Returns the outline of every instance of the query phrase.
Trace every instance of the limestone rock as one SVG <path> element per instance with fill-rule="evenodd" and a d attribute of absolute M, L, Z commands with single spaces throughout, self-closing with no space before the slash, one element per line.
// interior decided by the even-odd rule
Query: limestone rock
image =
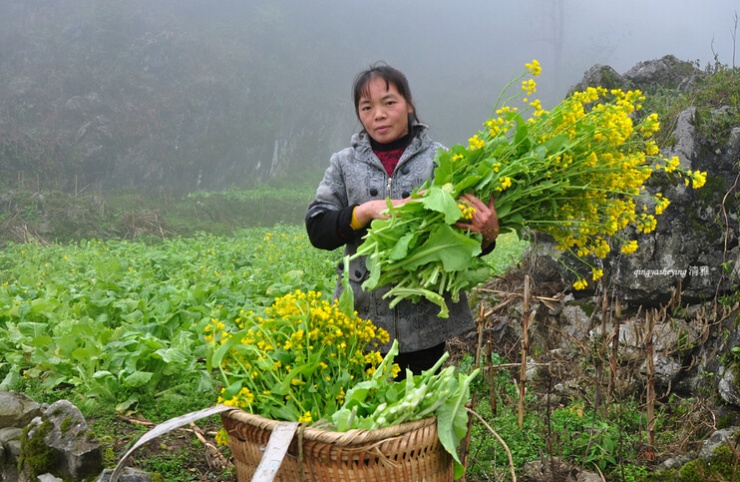
<path fill-rule="evenodd" d="M 151 476 L 146 472 L 129 467 L 125 467 L 117 481 L 122 482 L 152 482 Z M 97 480 L 97 482 L 109 482 L 113 472 L 113 470 L 106 469 Z"/>
<path fill-rule="evenodd" d="M 572 88 L 571 93 L 574 91 L 583 91 L 590 87 L 595 87 L 602 86 L 608 89 L 625 89 L 628 85 L 628 81 L 614 70 L 611 66 L 597 64 L 586 71 L 581 81 Z"/>
<path fill-rule="evenodd" d="M 717 389 L 720 397 L 723 401 L 740 408 L 740 394 L 738 391 L 738 386 L 734 371 L 731 369 L 724 369 L 723 375 L 718 384 Z"/>
<path fill-rule="evenodd" d="M 59 453 L 60 472 L 77 480 L 100 473 L 103 468 L 101 447 L 99 442 L 88 437 L 88 426 L 80 410 L 68 400 L 60 400 L 50 405 L 44 413 L 44 417 L 52 424 L 52 428 L 45 438 L 45 443 Z"/>
<path fill-rule="evenodd" d="M 644 91 L 657 87 L 684 90 L 704 73 L 690 62 L 681 61 L 672 55 L 666 55 L 660 59 L 654 60 L 644 61 L 637 64 L 624 74 L 624 78 L 630 81 L 631 85 Z"/>
<path fill-rule="evenodd" d="M 51 474 L 46 473 L 39 476 L 36 478 L 41 482 L 65 482 L 61 479 Z"/>
<path fill-rule="evenodd" d="M 10 392 L 0 390 L 0 428 L 11 427 L 21 428 L 26 426 L 30 421 L 40 413 L 40 405 L 29 397 L 22 393 Z"/>
<path fill-rule="evenodd" d="M 715 431 L 707 440 L 705 440 L 699 453 L 699 457 L 706 459 L 710 458 L 713 454 L 716 448 L 723 444 L 728 440 L 732 442 L 736 434 L 740 431 L 740 427 L 730 427 L 732 428 L 723 429 Z"/>

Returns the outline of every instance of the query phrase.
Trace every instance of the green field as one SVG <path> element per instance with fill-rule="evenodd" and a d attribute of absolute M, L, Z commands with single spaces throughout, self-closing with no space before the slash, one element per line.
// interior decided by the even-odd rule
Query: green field
<path fill-rule="evenodd" d="M 330 297 L 336 282 L 336 265 L 341 259 L 341 250 L 330 252 L 313 249 L 301 224 L 279 224 L 269 227 L 242 229 L 228 235 L 199 234 L 161 239 L 145 236 L 139 241 L 111 240 L 84 240 L 72 243 L 8 243 L 0 252 L 0 389 L 23 391 L 42 403 L 65 398 L 79 406 L 104 446 L 106 466 L 112 467 L 125 450 L 146 429 L 121 422 L 126 416 L 139 417 L 155 423 L 218 403 L 219 377 L 207 369 L 208 348 L 206 327 L 215 319 L 230 324 L 242 310 L 258 312 L 282 295 L 295 290 L 317 290 Z M 477 396 L 476 409 L 507 442 L 517 471 L 527 462 L 550 452 L 574 463 L 622 476 L 619 480 L 639 480 L 647 467 L 632 463 L 644 441 L 645 417 L 639 401 L 630 399 L 603 412 L 590 411 L 587 398 L 550 409 L 544 417 L 536 392 L 527 392 L 524 431 L 517 427 L 517 389 L 510 372 L 502 369 L 496 379 L 478 378 L 472 387 Z M 200 443 L 177 442 L 177 437 L 139 455 L 137 468 L 160 474 L 164 480 L 211 480 Z M 468 481 L 506 480 L 509 462 L 507 453 L 483 425 L 473 424 Z M 528 243 L 508 234 L 500 237 L 496 250 L 487 257 L 494 277 L 517 263 Z M 468 373 L 473 370 L 474 357 L 460 354 L 453 360 L 459 370 Z M 667 426 L 661 443 L 671 444 L 670 417 L 659 412 L 658 423 Z M 493 352 L 493 364 L 512 362 Z"/>

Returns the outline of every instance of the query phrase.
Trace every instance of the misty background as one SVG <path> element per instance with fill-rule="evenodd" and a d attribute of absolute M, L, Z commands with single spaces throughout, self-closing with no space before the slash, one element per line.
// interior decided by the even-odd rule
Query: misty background
<path fill-rule="evenodd" d="M 171 189 L 183 193 L 201 189 L 216 190 L 285 178 L 318 180 L 332 153 L 346 146 L 352 133 L 360 129 L 350 100 L 353 76 L 376 61 L 384 61 L 402 70 L 408 77 L 421 120 L 430 125 L 433 138 L 447 145 L 466 142 L 488 116 L 502 87 L 535 58 L 543 65 L 537 93 L 546 109 L 559 102 L 593 64 L 609 65 L 622 74 L 638 63 L 670 54 L 703 68 L 716 61 L 735 67 L 737 0 L 622 0 L 618 2 L 575 0 L 372 0 L 314 0 L 0 0 L 0 185 L 7 188 L 24 187 L 70 190 L 140 187 L 148 190 Z"/>

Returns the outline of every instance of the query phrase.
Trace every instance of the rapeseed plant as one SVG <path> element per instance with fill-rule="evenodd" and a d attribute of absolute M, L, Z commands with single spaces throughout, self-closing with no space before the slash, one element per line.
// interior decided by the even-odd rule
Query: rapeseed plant
<path fill-rule="evenodd" d="M 629 225 L 644 234 L 652 232 L 657 226 L 656 216 L 664 212 L 671 202 L 662 193 L 652 194 L 646 190 L 646 183 L 654 172 L 661 170 L 695 188 L 703 187 L 707 173 L 681 169 L 678 157 L 662 158 L 652 136 L 660 129 L 658 115 L 650 114 L 638 122 L 634 119 L 646 97 L 638 90 L 625 91 L 594 86 L 573 94 L 548 112 L 538 99 L 530 99 L 537 89 L 535 79 L 523 77 L 540 75 L 541 68 L 536 60 L 525 65 L 526 71 L 507 85 L 500 95 L 492 117 L 485 121 L 482 129 L 469 138 L 467 146 L 459 144 L 438 152 L 433 179 L 411 195 L 414 201 L 394 208 L 389 202 L 390 218 L 373 222 L 355 256 L 366 256 L 371 276 L 362 286 L 369 290 L 382 286 L 392 286 L 384 297 L 391 298 L 391 307 L 403 299 L 419 300 L 422 296 L 440 305 L 440 316 L 448 316 L 443 294 L 449 293 L 456 302 L 459 293 L 487 279 L 489 275 L 485 262 L 480 259 L 480 234 L 459 229 L 453 225 L 472 216 L 463 204 L 456 201 L 463 193 L 471 193 L 486 202 L 493 196 L 502 232 L 516 232 L 520 237 L 530 230 L 551 234 L 558 250 L 569 252 L 592 269 L 592 280 L 598 280 L 604 273 L 587 261 L 592 255 L 603 259 L 614 249 L 626 254 L 635 253 L 638 243 L 625 233 Z M 508 87 L 521 80 L 521 91 L 502 102 Z M 576 273 L 575 289 L 586 289 L 589 281 Z M 525 106 L 522 110 L 507 103 L 519 98 Z"/>
<path fill-rule="evenodd" d="M 214 317 L 206 328 L 206 339 L 212 350 L 211 362 L 220 372 L 224 384 L 219 402 L 276 420 L 296 421 L 307 423 L 329 418 L 344 402 L 345 388 L 371 377 L 383 358 L 376 348 L 389 341 L 389 334 L 384 330 L 340 308 L 339 302 L 325 300 L 319 292 L 297 290 L 274 300 L 263 316 L 250 312 L 243 312 L 228 325 Z"/>

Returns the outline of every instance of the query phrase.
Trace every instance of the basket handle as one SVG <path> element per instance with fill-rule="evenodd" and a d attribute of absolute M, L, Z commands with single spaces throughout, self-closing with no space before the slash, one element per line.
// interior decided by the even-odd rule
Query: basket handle
<path fill-rule="evenodd" d="M 125 468 L 125 464 L 130 455 L 141 445 L 164 434 L 193 422 L 224 411 L 234 410 L 234 407 L 222 405 L 218 405 L 212 407 L 189 413 L 169 420 L 158 425 L 141 437 L 126 453 L 119 461 L 110 478 L 110 482 L 117 482 L 119 477 Z"/>
<path fill-rule="evenodd" d="M 299 422 L 280 422 L 273 428 L 264 453 L 256 470 L 253 475 L 251 482 L 272 482 L 278 471 L 287 452 L 289 446 L 299 426 Z"/>

